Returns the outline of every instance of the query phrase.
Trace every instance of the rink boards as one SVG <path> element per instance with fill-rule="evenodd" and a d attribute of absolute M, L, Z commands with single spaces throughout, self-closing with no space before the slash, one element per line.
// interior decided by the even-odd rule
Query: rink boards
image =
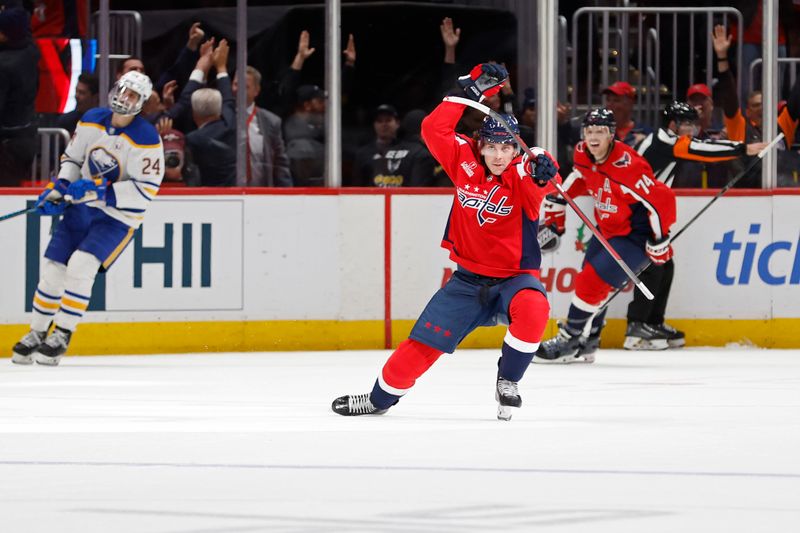
<path fill-rule="evenodd" d="M 368 190 L 314 190 L 226 189 L 223 196 L 219 189 L 165 190 L 153 204 L 133 242 L 107 273 L 97 279 L 90 309 L 70 350 L 77 354 L 316 349 L 370 349 L 388 347 L 405 338 L 420 310 L 456 267 L 439 245 L 452 200 L 452 193 L 446 189 Z M 751 344 L 768 347 L 800 347 L 800 241 L 800 194 L 731 191 L 711 207 L 675 244 L 676 274 L 668 310 L 669 321 L 687 331 L 687 343 L 699 345 Z M 43 253 L 53 224 L 52 218 L 27 215 L 0 223 L 4 259 L 0 264 L 0 344 L 8 347 L 25 331 Z M 592 235 L 574 214 L 568 213 L 567 231 L 556 251 L 543 257 L 542 274 L 556 318 L 565 316 L 584 247 Z M 604 346 L 621 345 L 629 291 L 612 302 Z M 679 195 L 677 228 L 682 228 L 714 195 L 697 191 Z M 7 189 L 0 196 L 0 215 L 24 208 L 36 197 Z M 503 328 L 481 329 L 464 342 L 469 347 L 494 347 L 502 340 Z M 586 197 L 580 203 L 590 212 L 592 202 Z"/>

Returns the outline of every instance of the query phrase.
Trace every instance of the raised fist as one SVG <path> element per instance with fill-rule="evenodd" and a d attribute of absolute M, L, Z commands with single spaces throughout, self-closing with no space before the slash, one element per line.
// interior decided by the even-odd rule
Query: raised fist
<path fill-rule="evenodd" d="M 469 75 L 462 76 L 458 78 L 458 84 L 464 91 L 467 97 L 475 101 L 479 102 L 498 93 L 503 85 L 508 80 L 508 73 L 502 65 L 491 63 L 484 63 L 476 66 L 472 69 Z"/>

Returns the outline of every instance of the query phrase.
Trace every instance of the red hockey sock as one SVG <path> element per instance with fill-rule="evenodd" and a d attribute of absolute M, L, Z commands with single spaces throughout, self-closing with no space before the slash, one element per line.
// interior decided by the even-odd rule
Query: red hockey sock
<path fill-rule="evenodd" d="M 594 306 L 598 306 L 603 302 L 610 292 L 611 286 L 602 279 L 597 273 L 591 263 L 587 262 L 576 278 L 575 285 L 575 296 L 587 304 Z"/>
<path fill-rule="evenodd" d="M 417 378 L 421 375 L 444 353 L 412 339 L 407 339 L 401 343 L 386 362 L 379 378 L 380 387 L 387 392 L 400 396 L 413 386 Z"/>
<path fill-rule="evenodd" d="M 549 318 L 550 306 L 546 297 L 540 292 L 536 290 L 522 290 L 513 297 L 509 306 L 509 313 L 510 323 L 508 331 L 515 339 L 528 343 L 538 343 L 541 339 Z"/>

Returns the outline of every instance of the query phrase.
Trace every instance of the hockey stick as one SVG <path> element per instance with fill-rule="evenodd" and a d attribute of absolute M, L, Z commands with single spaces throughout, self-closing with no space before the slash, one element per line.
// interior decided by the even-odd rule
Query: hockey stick
<path fill-rule="evenodd" d="M 751 161 L 748 166 L 735 176 L 697 213 L 669 240 L 671 244 L 683 233 L 706 211 L 720 198 L 742 178 L 753 169 L 758 162 L 775 146 L 783 139 L 784 133 L 779 133 L 773 140 L 758 153 L 756 158 Z M 602 312 L 618 294 L 622 292 L 624 286 L 616 289 L 614 293 L 610 296 L 597 312 L 598 313 Z M 637 276 L 649 268 L 653 263 L 648 261 L 644 266 L 636 272 Z"/>
<path fill-rule="evenodd" d="M 557 181 L 551 181 L 557 190 L 591 231 L 601 244 L 630 279 L 648 300 L 653 300 L 654 296 L 648 288 L 639 280 L 637 276 L 628 266 L 586 215 Z M 536 156 L 520 137 L 514 132 L 502 116 L 485 105 L 463 97 L 447 96 L 443 100 L 468 106 L 490 116 L 498 122 L 509 132 L 520 147 L 528 156 L 532 162 L 536 160 Z"/>
<path fill-rule="evenodd" d="M 10 213 L 0 216 L 0 222 L 22 215 L 34 212 L 38 209 L 38 205 L 33 207 L 24 209 Z"/>
<path fill-rule="evenodd" d="M 78 205 L 97 200 L 98 196 L 96 191 L 89 191 L 85 196 L 85 197 L 78 200 L 74 200 L 68 195 L 64 197 L 64 201 L 72 205 Z M 0 216 L 0 222 L 17 217 L 18 216 L 34 212 L 45 202 L 42 202 L 33 207 L 17 211 Z M 95 185 L 100 186 L 102 185 L 102 179 L 94 179 Z"/>

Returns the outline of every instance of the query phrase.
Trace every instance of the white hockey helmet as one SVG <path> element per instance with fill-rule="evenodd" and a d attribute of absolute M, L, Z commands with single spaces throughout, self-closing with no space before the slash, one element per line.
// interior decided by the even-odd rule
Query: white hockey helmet
<path fill-rule="evenodd" d="M 123 115 L 134 115 L 140 112 L 144 103 L 149 99 L 152 93 L 152 82 L 148 76 L 137 71 L 129 71 L 120 77 L 110 91 L 108 100 L 109 106 L 113 112 Z M 126 93 L 126 89 L 139 95 L 139 97 L 135 102 L 131 101 L 130 95 Z"/>

